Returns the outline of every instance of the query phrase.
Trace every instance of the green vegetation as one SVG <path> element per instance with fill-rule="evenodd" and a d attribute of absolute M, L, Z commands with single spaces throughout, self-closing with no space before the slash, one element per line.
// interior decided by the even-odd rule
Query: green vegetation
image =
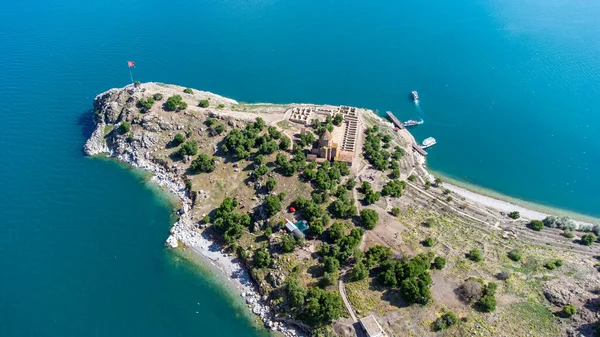
<path fill-rule="evenodd" d="M 378 192 L 374 192 L 374 191 L 371 186 L 371 185 L 368 181 L 364 181 L 361 186 L 361 191 L 365 196 L 363 200 L 365 204 L 369 205 L 373 204 L 380 199 L 381 194 Z"/>
<path fill-rule="evenodd" d="M 222 124 L 218 124 L 214 129 L 217 134 L 220 134 L 224 132 L 225 128 L 226 127 Z"/>
<path fill-rule="evenodd" d="M 577 313 L 577 309 L 574 305 L 570 304 L 568 304 L 563 308 L 562 313 L 567 317 L 571 317 Z"/>
<path fill-rule="evenodd" d="M 382 138 L 378 133 L 378 129 L 377 125 L 372 127 L 366 130 L 367 135 L 363 147 L 363 155 L 376 170 L 384 171 L 388 166 L 389 159 L 391 155 L 388 151 L 382 148 L 381 144 Z"/>
<path fill-rule="evenodd" d="M 150 97 L 146 99 L 142 98 L 141 98 L 138 103 L 142 108 L 143 113 L 144 112 L 148 111 L 152 107 L 155 102 L 154 98 Z"/>
<path fill-rule="evenodd" d="M 333 118 L 332 123 L 336 126 L 340 126 L 342 123 L 344 119 L 343 115 L 341 114 L 336 114 Z"/>
<path fill-rule="evenodd" d="M 433 330 L 436 331 L 440 331 L 450 327 L 454 325 L 458 322 L 458 319 L 456 315 L 452 312 L 448 312 L 436 319 L 436 320 L 433 324 Z"/>
<path fill-rule="evenodd" d="M 200 154 L 196 159 L 192 161 L 191 166 L 190 166 L 192 170 L 196 172 L 209 173 L 214 171 L 215 169 L 215 162 L 214 158 L 211 157 L 206 154 Z"/>
<path fill-rule="evenodd" d="M 583 234 L 581 238 L 581 242 L 583 245 L 590 246 L 597 240 L 596 236 L 593 234 Z"/>
<path fill-rule="evenodd" d="M 281 135 L 279 144 L 279 148 L 282 150 L 287 150 L 289 149 L 291 145 L 291 141 L 290 138 L 284 135 Z"/>
<path fill-rule="evenodd" d="M 301 148 L 303 148 L 313 144 L 316 140 L 315 136 L 312 132 L 308 131 L 307 132 L 300 134 L 300 139 L 299 143 L 298 143 Z"/>
<path fill-rule="evenodd" d="M 255 266 L 262 268 L 269 267 L 271 263 L 271 255 L 268 249 L 267 249 L 263 247 L 255 251 L 253 261 Z"/>
<path fill-rule="evenodd" d="M 379 219 L 378 213 L 374 210 L 368 209 L 362 209 L 360 213 L 361 223 L 364 228 L 369 229 L 374 229 Z"/>
<path fill-rule="evenodd" d="M 532 220 L 529 224 L 528 226 L 533 230 L 538 231 L 542 230 L 544 228 L 544 224 L 542 221 L 538 220 Z"/>
<path fill-rule="evenodd" d="M 232 211 L 237 207 L 238 203 L 235 199 L 228 197 L 222 202 L 219 208 L 215 210 L 213 221 L 214 226 L 217 232 L 220 233 L 225 241 L 231 244 L 241 237 L 245 228 L 249 226 L 251 222 L 251 217 L 247 214 L 241 215 Z"/>
<path fill-rule="evenodd" d="M 397 217 L 401 214 L 401 209 L 397 207 L 393 207 L 391 210 L 391 214 Z"/>
<path fill-rule="evenodd" d="M 209 100 L 208 99 L 204 99 L 199 101 L 198 106 L 202 108 L 208 108 L 210 104 Z"/>
<path fill-rule="evenodd" d="M 189 88 L 186 88 L 182 91 L 185 93 L 189 94 L 193 94 L 193 89 Z"/>
<path fill-rule="evenodd" d="M 520 217 L 520 213 L 518 211 L 515 211 L 508 213 L 508 217 L 512 219 L 519 219 Z"/>
<path fill-rule="evenodd" d="M 411 259 L 403 260 L 386 260 L 381 263 L 380 267 L 379 281 L 384 285 L 390 288 L 397 288 L 404 299 L 409 303 L 416 303 L 425 304 L 429 302 L 431 298 L 431 293 L 429 288 L 432 282 L 429 272 L 432 256 L 428 254 L 419 254 Z"/>
<path fill-rule="evenodd" d="M 293 251 L 295 246 L 296 246 L 296 240 L 293 234 L 282 235 L 280 246 L 283 252 L 284 252 L 288 253 Z"/>
<path fill-rule="evenodd" d="M 163 96 L 161 93 L 157 93 L 153 95 L 153 99 L 156 101 L 158 101 L 162 100 Z"/>
<path fill-rule="evenodd" d="M 483 260 L 482 254 L 480 250 L 478 248 L 474 248 L 469 251 L 468 256 L 469 259 L 475 262 L 479 262 Z"/>
<path fill-rule="evenodd" d="M 282 209 L 281 200 L 276 196 L 275 196 L 270 195 L 265 198 L 265 205 L 264 203 L 265 210 L 268 216 L 271 217 Z"/>
<path fill-rule="evenodd" d="M 216 108 L 219 109 L 224 109 L 225 107 L 225 105 L 221 103 L 219 104 L 218 104 Z"/>
<path fill-rule="evenodd" d="M 185 135 L 181 134 L 177 133 L 172 141 L 172 142 L 174 146 L 177 146 L 185 142 L 186 138 Z"/>
<path fill-rule="evenodd" d="M 423 242 L 423 246 L 428 247 L 433 247 L 434 243 L 434 239 L 430 237 L 426 238 Z"/>
<path fill-rule="evenodd" d="M 187 103 L 185 103 L 180 95 L 175 95 L 168 98 L 165 104 L 165 110 L 170 111 L 178 111 L 185 110 L 187 107 Z"/>
<path fill-rule="evenodd" d="M 178 154 L 183 157 L 184 156 L 193 156 L 197 154 L 198 152 L 198 145 L 196 141 L 194 140 L 190 140 L 182 144 L 178 151 Z"/>
<path fill-rule="evenodd" d="M 432 268 L 440 270 L 444 268 L 446 264 L 446 260 L 444 257 L 438 256 L 439 257 L 435 257 L 434 262 L 433 260 Z"/>
<path fill-rule="evenodd" d="M 522 252 L 519 250 L 515 250 L 517 249 L 513 250 L 512 250 L 507 254 L 508 258 L 516 262 L 521 260 L 522 256 Z"/>
<path fill-rule="evenodd" d="M 125 121 L 123 121 L 120 126 L 119 129 L 120 133 L 123 134 L 124 134 L 130 131 L 131 129 L 131 124 L 129 122 Z"/>
<path fill-rule="evenodd" d="M 411 182 L 415 182 L 416 180 L 416 176 L 413 174 L 411 174 L 407 179 Z"/>
<path fill-rule="evenodd" d="M 404 181 L 396 180 L 392 180 L 388 182 L 385 185 L 382 190 L 381 195 L 385 196 L 400 197 L 402 194 L 403 189 L 405 188 L 406 184 Z"/>
<path fill-rule="evenodd" d="M 546 262 L 543 267 L 549 270 L 554 270 L 562 266 L 564 262 L 563 261 L 559 259 L 559 260 L 552 261 Z"/>
<path fill-rule="evenodd" d="M 276 187 L 277 183 L 277 181 L 273 178 L 269 178 L 266 182 L 265 184 L 268 190 L 271 191 Z"/>
<path fill-rule="evenodd" d="M 361 260 L 360 260 L 355 263 L 355 264 L 350 275 L 350 279 L 353 281 L 359 281 L 365 279 L 368 275 L 369 271 Z"/>

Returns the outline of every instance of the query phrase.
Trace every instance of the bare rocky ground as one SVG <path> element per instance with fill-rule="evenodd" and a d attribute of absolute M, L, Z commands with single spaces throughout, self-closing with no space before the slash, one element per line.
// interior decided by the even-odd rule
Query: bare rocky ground
<path fill-rule="evenodd" d="M 598 244 L 588 248 L 562 236 L 560 231 L 548 229 L 536 233 L 526 227 L 527 220 L 512 220 L 499 211 L 446 192 L 443 186 L 427 188 L 424 182 L 431 178 L 423 166 L 423 158 L 412 152 L 413 137 L 406 131 L 396 132 L 389 123 L 367 111 L 363 118 L 367 125 L 377 124 L 383 132 L 393 136 L 393 144 L 403 147 L 407 152 L 400 162 L 403 181 L 414 175 L 401 198 L 382 198 L 369 208 L 377 210 L 381 221 L 374 230 L 367 232 L 360 247 L 363 251 L 376 244 L 387 245 L 399 256 L 431 251 L 448 259 L 444 270 L 432 272 L 433 304 L 408 306 L 395 294 L 384 289 L 370 278 L 359 282 L 346 282 L 346 292 L 357 316 L 376 315 L 388 333 L 395 336 L 426 336 L 435 335 L 460 336 L 593 336 L 593 323 L 597 322 L 600 280 L 597 269 Z M 292 329 L 288 319 L 269 309 L 275 305 L 266 301 L 266 295 L 282 282 L 292 269 L 298 270 L 304 284 L 317 282 L 312 270 L 319 264 L 314 253 L 318 245 L 313 240 L 291 253 L 274 255 L 278 269 L 253 274 L 257 289 L 239 261 L 214 241 L 210 228 L 204 228 L 201 219 L 217 207 L 226 196 L 234 196 L 241 201 L 241 209 L 249 210 L 261 207 L 265 195 L 257 194 L 255 182 L 249 179 L 252 168 L 249 162 L 235 163 L 220 155 L 218 145 L 228 131 L 260 117 L 292 138 L 299 132 L 299 127 L 286 119 L 285 113 L 290 105 L 245 104 L 207 92 L 193 90 L 193 94 L 183 93 L 183 87 L 152 83 L 111 90 L 98 96 L 95 101 L 97 127 L 85 147 L 86 154 L 108 153 L 120 160 L 153 172 L 156 180 L 181 199 L 180 219 L 172 228 L 169 245 L 189 247 L 215 264 L 227 276 L 232 278 L 254 312 L 264 320 L 267 327 L 293 336 L 303 329 Z M 498 282 L 498 309 L 493 313 L 480 313 L 462 301 L 455 292 L 465 279 L 473 276 Z M 218 156 L 217 169 L 209 174 L 193 174 L 189 172 L 190 158 L 176 158 L 171 141 L 178 132 L 200 143 L 199 152 Z M 271 172 L 278 182 L 274 193 L 287 192 L 286 205 L 298 196 L 309 197 L 312 187 L 295 177 L 287 177 Z M 379 191 L 389 178 L 362 161 L 351 169 L 358 181 L 368 181 Z M 430 325 L 444 310 L 452 310 L 464 321 L 443 332 L 434 333 Z M 180 95 L 189 107 L 183 111 L 169 112 L 163 109 L 164 102 L 171 95 Z M 238 245 L 251 249 L 265 243 L 265 238 L 253 230 L 243 236 Z M 351 336 L 356 333 L 351 320 L 344 318 L 335 323 L 332 331 L 341 336 Z M 139 99 L 150 97 L 158 92 L 165 97 L 143 113 L 138 104 Z M 204 123 L 210 117 L 217 118 L 225 127 L 225 132 L 216 136 Z M 483 252 L 484 260 L 478 263 L 466 259 L 465 254 L 475 246 Z M 566 304 L 574 304 L 579 312 L 571 318 L 561 318 L 559 312 Z M 523 259 L 516 263 L 505 256 L 512 248 L 523 251 Z M 543 264 L 561 258 L 565 265 L 554 270 L 547 270 Z M 125 121 L 132 124 L 130 132 L 121 134 L 118 126 Z M 435 238 L 435 245 L 429 249 L 420 242 L 429 237 Z M 500 271 L 511 272 L 507 281 L 495 280 Z M 398 218 L 390 214 L 391 207 L 399 207 L 402 212 Z M 209 108 L 199 108 L 198 101 L 209 99 Z M 276 232 L 268 244 L 277 245 L 280 235 Z M 274 218 L 294 217 L 283 211 Z M 189 180 L 192 188 L 187 190 L 184 182 Z M 363 195 L 353 190 L 359 201 Z M 328 288 L 336 292 L 336 285 Z"/>

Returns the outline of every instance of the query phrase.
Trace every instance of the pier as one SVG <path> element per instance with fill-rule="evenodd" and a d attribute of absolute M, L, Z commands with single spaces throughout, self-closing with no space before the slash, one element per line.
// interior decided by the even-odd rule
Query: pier
<path fill-rule="evenodd" d="M 424 156 L 428 155 L 427 154 L 427 153 L 422 147 L 417 144 L 413 143 L 412 148 L 420 154 Z"/>
<path fill-rule="evenodd" d="M 387 111 L 387 114 L 388 116 L 396 126 L 400 129 L 405 129 L 404 124 L 395 117 L 391 111 Z"/>

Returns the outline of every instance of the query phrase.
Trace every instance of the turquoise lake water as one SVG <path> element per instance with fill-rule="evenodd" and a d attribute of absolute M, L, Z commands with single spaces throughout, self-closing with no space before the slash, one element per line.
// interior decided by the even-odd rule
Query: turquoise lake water
<path fill-rule="evenodd" d="M 600 3 L 591 0 L 546 2 L 509 0 L 405 1 L 262 1 L 50 0 L 5 2 L 0 17 L 0 231 L 0 336 L 262 336 L 240 313 L 239 305 L 209 278 L 164 248 L 171 220 L 171 204 L 148 188 L 141 176 L 110 161 L 84 158 L 81 149 L 90 131 L 92 97 L 107 89 L 128 84 L 127 60 L 136 61 L 135 80 L 167 82 L 208 90 L 246 102 L 303 102 L 343 104 L 393 111 L 402 119 L 422 117 L 426 122 L 412 131 L 419 141 L 433 135 L 438 141 L 428 157 L 429 166 L 445 175 L 486 187 L 508 195 L 593 216 L 600 216 L 600 203 L 594 193 L 600 189 L 600 20 Z M 419 92 L 422 100 L 418 107 L 407 98 L 411 89 Z"/>

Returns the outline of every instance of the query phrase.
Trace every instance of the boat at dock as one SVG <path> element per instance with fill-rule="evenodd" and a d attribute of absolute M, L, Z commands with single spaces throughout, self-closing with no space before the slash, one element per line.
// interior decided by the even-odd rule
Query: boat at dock
<path fill-rule="evenodd" d="M 418 101 L 419 99 L 418 92 L 414 90 L 411 93 L 413 101 Z"/>
<path fill-rule="evenodd" d="M 404 122 L 403 123 L 404 126 L 407 127 L 423 124 L 425 122 L 422 119 L 418 121 L 414 120 L 408 120 Z"/>
<path fill-rule="evenodd" d="M 423 142 L 422 141 L 421 148 L 425 149 L 430 147 L 436 144 L 437 143 L 435 139 L 436 138 L 431 137 L 427 137 Z"/>

